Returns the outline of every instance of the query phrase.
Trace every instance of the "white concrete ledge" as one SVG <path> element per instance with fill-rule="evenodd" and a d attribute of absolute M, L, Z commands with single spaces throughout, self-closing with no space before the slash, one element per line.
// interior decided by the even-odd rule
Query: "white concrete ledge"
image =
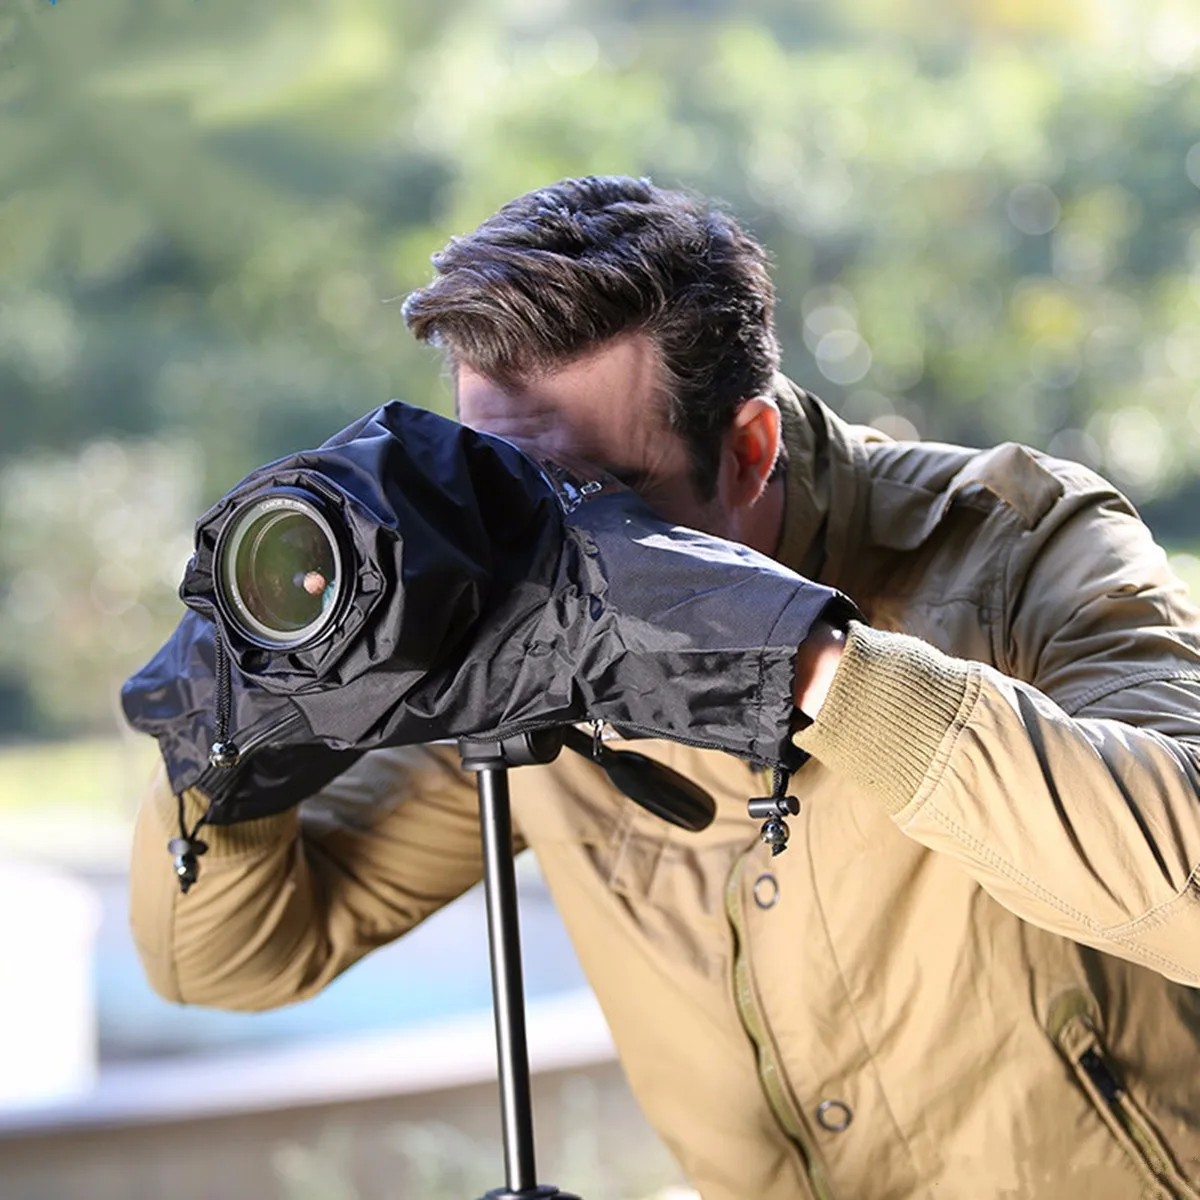
<path fill-rule="evenodd" d="M 373 1034 L 244 1053 L 189 1059 L 165 1059 L 106 1067 L 91 1090 L 73 1099 L 0 1110 L 0 1140 L 68 1130 L 163 1123 L 428 1092 L 497 1078 L 494 1024 L 490 1010 L 382 1034 Z M 526 1008 L 531 1074 L 615 1061 L 615 1049 L 601 1010 L 589 990 L 533 1002 Z"/>

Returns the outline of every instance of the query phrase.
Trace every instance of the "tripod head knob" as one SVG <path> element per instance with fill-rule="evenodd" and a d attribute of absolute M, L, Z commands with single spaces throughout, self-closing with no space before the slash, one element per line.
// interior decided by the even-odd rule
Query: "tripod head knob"
<path fill-rule="evenodd" d="M 495 768 L 545 764 L 553 761 L 558 755 L 564 743 L 564 730 L 560 727 L 541 729 L 500 739 L 483 739 L 461 738 L 458 743 L 462 766 L 466 771 L 477 771 Z"/>

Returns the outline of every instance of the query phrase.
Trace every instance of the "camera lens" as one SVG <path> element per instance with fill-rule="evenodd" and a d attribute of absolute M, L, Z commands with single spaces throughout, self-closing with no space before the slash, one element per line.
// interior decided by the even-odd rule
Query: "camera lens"
<path fill-rule="evenodd" d="M 299 493 L 272 493 L 253 502 L 231 520 L 218 541 L 216 576 L 224 609 L 250 641 L 268 648 L 295 648 L 315 642 L 333 621 L 343 584 L 342 554 L 332 527 L 315 503 Z"/>

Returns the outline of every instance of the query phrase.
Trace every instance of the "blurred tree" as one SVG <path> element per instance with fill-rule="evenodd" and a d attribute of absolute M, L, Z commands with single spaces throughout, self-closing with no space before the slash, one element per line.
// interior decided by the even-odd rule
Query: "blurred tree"
<path fill-rule="evenodd" d="M 120 678 L 146 659 L 180 614 L 176 588 L 191 547 L 187 529 L 198 504 L 199 465 L 197 451 L 186 444 L 97 440 L 73 456 L 33 454 L 8 469 L 0 480 L 0 673 L 0 680 L 20 681 L 10 687 L 8 711 L 0 707 L 0 718 L 26 733 L 34 712 L 42 734 L 113 727 L 116 719 L 115 691 Z"/>

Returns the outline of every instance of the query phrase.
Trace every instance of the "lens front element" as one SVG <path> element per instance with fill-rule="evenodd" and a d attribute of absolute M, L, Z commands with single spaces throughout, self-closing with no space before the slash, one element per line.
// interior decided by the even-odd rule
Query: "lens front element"
<path fill-rule="evenodd" d="M 219 540 L 217 550 L 217 579 L 226 611 L 249 640 L 267 648 L 295 648 L 316 641 L 333 619 L 343 580 L 342 556 L 332 528 L 317 506 L 299 493 L 274 493 L 255 501 L 234 517 Z"/>

